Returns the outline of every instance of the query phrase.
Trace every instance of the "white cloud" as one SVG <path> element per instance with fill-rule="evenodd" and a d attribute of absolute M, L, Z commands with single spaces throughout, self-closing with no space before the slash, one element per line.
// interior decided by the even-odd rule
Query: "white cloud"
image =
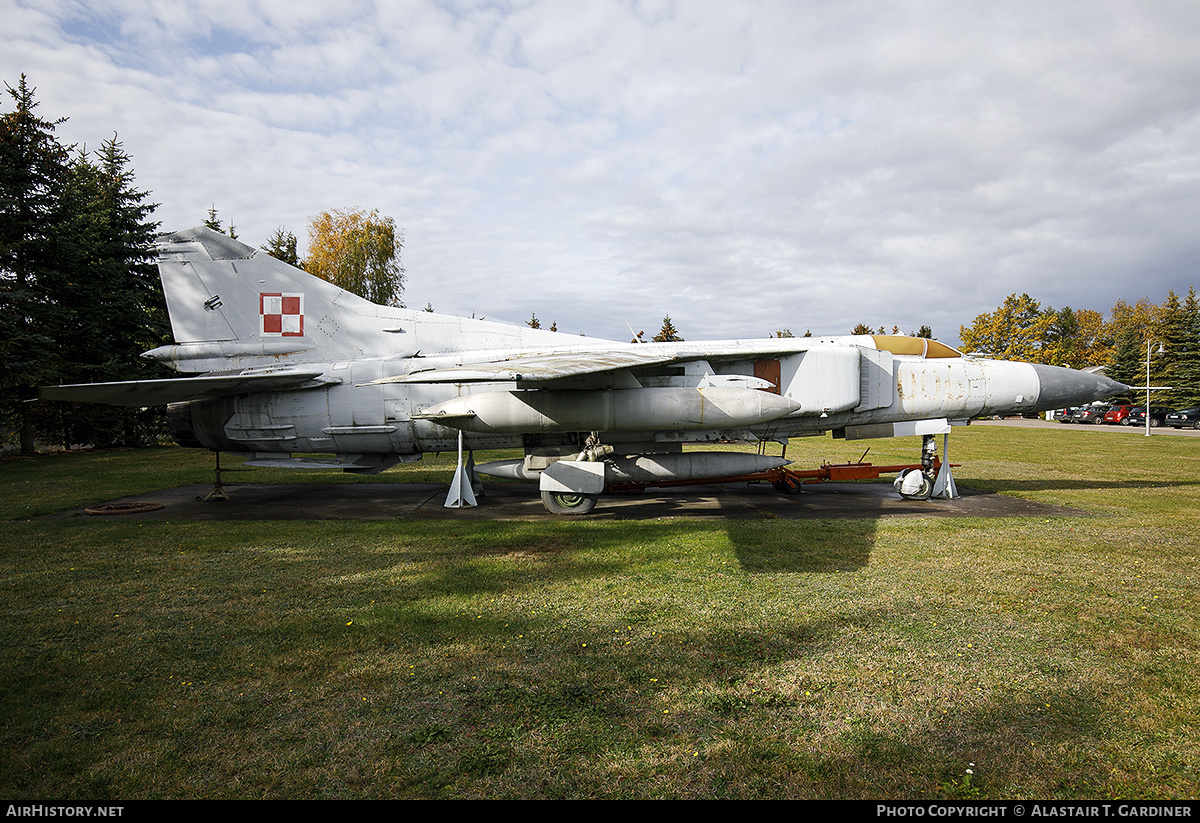
<path fill-rule="evenodd" d="M 307 218 L 320 209 L 359 205 L 392 215 L 406 231 L 409 303 L 521 322 L 532 312 L 571 331 L 625 338 L 627 322 L 653 333 L 665 312 L 687 338 L 762 335 L 777 328 L 840 334 L 859 322 L 909 331 L 926 322 L 945 340 L 1012 292 L 1027 292 L 1044 303 L 1107 310 L 1117 297 L 1154 299 L 1192 284 L 1200 244 L 1193 227 L 1200 193 L 1197 22 L 1190 2 L 1030 2 L 898 4 L 866 2 L 408 2 L 89 2 L 0 0 L 0 75 L 11 84 L 24 71 L 37 89 L 43 116 L 67 116 L 63 138 L 94 146 L 117 131 L 166 228 L 196 225 L 213 203 L 256 244 L 282 224 L 304 238 Z"/>

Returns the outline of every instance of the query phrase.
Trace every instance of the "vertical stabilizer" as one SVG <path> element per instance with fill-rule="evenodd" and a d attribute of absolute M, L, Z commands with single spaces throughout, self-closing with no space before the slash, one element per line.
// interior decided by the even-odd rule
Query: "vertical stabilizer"
<path fill-rule="evenodd" d="M 186 231 L 161 236 L 158 243 L 159 267 L 174 337 L 178 343 L 221 341 L 248 339 L 250 329 L 244 312 L 238 310 L 236 295 L 239 275 L 237 264 L 249 260 L 255 253 L 254 249 L 206 227 Z"/>
<path fill-rule="evenodd" d="M 146 355 L 172 364 L 180 370 L 197 372 L 287 362 L 360 358 L 366 351 L 387 352 L 386 331 L 398 311 L 374 304 L 211 229 L 200 227 L 160 236 L 157 246 L 159 268 L 176 345 L 150 351 Z"/>

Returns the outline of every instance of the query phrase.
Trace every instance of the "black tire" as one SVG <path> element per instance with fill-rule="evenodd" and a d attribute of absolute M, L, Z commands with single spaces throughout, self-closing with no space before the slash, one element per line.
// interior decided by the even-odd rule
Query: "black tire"
<path fill-rule="evenodd" d="M 1160 426 L 1161 424 L 1159 420 L 1155 418 L 1151 418 L 1150 423 L 1151 428 L 1155 428 Z"/>
<path fill-rule="evenodd" d="M 802 483 L 796 478 L 790 475 L 785 474 L 783 478 L 773 484 L 775 489 L 789 495 L 797 495 L 801 493 L 802 489 Z"/>
<path fill-rule="evenodd" d="M 581 515 L 590 513 L 595 507 L 599 494 L 586 494 L 564 493 L 541 491 L 541 498 L 544 506 L 550 513 L 558 515 Z"/>

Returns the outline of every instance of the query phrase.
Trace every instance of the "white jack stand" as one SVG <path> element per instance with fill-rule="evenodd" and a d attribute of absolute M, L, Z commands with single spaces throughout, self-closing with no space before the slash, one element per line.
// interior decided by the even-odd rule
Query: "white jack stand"
<path fill-rule="evenodd" d="M 941 464 L 935 480 L 931 495 L 932 498 L 943 499 L 958 499 L 960 496 L 957 491 L 956 485 L 952 475 L 948 451 L 949 434 L 944 434 Z"/>
<path fill-rule="evenodd" d="M 460 429 L 458 436 L 458 453 L 455 473 L 444 506 L 448 508 L 465 508 L 477 506 L 476 497 L 472 486 L 473 464 L 473 454 L 470 467 L 464 465 L 463 458 L 463 434 Z"/>

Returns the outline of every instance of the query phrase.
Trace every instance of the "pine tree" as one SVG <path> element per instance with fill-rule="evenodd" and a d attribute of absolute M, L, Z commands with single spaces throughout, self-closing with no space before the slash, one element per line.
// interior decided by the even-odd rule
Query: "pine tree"
<path fill-rule="evenodd" d="M 60 238 L 54 227 L 59 213 L 58 194 L 68 173 L 68 150 L 54 137 L 54 130 L 63 120 L 47 121 L 36 115 L 34 92 L 23 74 L 16 89 L 5 84 L 16 108 L 0 117 L 0 397 L 6 424 L 19 430 L 21 452 L 32 453 L 35 446 L 31 404 L 21 402 L 34 396 L 38 385 L 53 381 L 58 375 L 53 349 L 58 309 L 45 296 L 47 285 L 61 255 Z"/>
<path fill-rule="evenodd" d="M 214 204 L 209 208 L 207 217 L 203 222 L 204 226 L 215 231 L 226 234 L 232 239 L 237 239 L 238 236 L 234 225 L 231 220 L 227 231 L 223 226 L 218 216 L 219 211 Z"/>
<path fill-rule="evenodd" d="M 655 342 L 674 342 L 683 341 L 683 338 L 679 335 L 672 322 L 668 314 L 663 319 L 663 323 L 659 333 L 651 339 Z"/>
<path fill-rule="evenodd" d="M 144 439 L 149 425 L 161 429 L 162 410 L 149 413 L 69 404 L 32 404 L 19 401 L 36 395 L 36 386 L 62 382 L 94 382 L 165 375 L 165 368 L 145 362 L 138 354 L 167 340 L 167 316 L 152 251 L 156 225 L 148 219 L 156 206 L 146 203 L 147 193 L 135 190 L 127 156 L 114 136 L 94 156 L 62 146 L 52 134 L 61 120 L 50 122 L 36 116 L 34 94 L 23 76 L 17 89 L 7 88 L 17 107 L 0 121 L 0 377 L 5 413 L 20 432 L 21 451 L 33 452 L 36 434 L 70 443 L 131 443 Z"/>
<path fill-rule="evenodd" d="M 61 198 L 58 226 L 64 252 L 47 296 L 58 308 L 63 320 L 56 336 L 56 350 L 65 382 L 94 382 L 167 376 L 165 368 L 145 361 L 138 354 L 162 344 L 169 338 L 166 310 L 154 260 L 153 245 L 158 224 L 149 220 L 156 206 L 146 202 L 148 194 L 134 188 L 134 176 L 120 142 L 113 136 L 93 158 L 84 152 L 73 161 Z M 163 410 L 142 411 L 105 407 L 83 407 L 73 404 L 55 404 L 59 417 L 52 428 L 62 434 L 65 445 L 76 443 L 136 445 L 162 430 Z"/>
<path fill-rule="evenodd" d="M 1187 334 L 1186 339 L 1187 353 L 1181 364 L 1178 375 L 1179 384 L 1178 403 L 1180 408 L 1191 408 L 1200 406 L 1200 301 L 1193 286 L 1184 302 L 1184 311 L 1187 318 Z"/>
<path fill-rule="evenodd" d="M 1141 385 L 1145 380 L 1145 374 L 1143 368 L 1142 350 L 1143 346 L 1137 329 L 1133 327 L 1127 327 L 1121 334 L 1116 343 L 1111 363 L 1105 372 L 1107 377 L 1130 386 Z"/>
<path fill-rule="evenodd" d="M 261 248 L 276 259 L 295 267 L 303 269 L 305 264 L 299 259 L 297 247 L 298 243 L 296 236 L 291 232 L 286 230 L 281 226 L 276 229 Z"/>
<path fill-rule="evenodd" d="M 1067 366 L 1075 366 L 1079 365 L 1080 347 L 1080 327 L 1076 313 L 1069 306 L 1057 311 L 1049 307 L 1043 314 L 1048 322 L 1043 345 L 1041 362 L 1052 365 Z"/>
<path fill-rule="evenodd" d="M 1190 338 L 1192 318 L 1175 292 L 1170 290 L 1166 299 L 1156 312 L 1154 334 L 1165 350 L 1152 359 L 1152 384 L 1172 387 L 1158 394 L 1157 402 L 1167 406 L 1180 407 L 1187 404 L 1187 398 L 1191 396 L 1186 377 L 1187 369 L 1196 352 L 1195 344 Z M 1152 396 L 1152 405 L 1157 400 Z"/>

